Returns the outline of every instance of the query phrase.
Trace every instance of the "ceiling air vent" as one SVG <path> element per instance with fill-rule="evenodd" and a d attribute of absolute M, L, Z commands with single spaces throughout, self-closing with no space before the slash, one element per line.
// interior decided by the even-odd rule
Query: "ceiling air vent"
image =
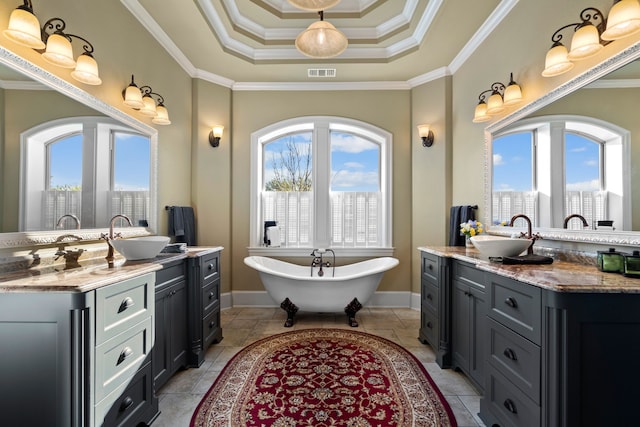
<path fill-rule="evenodd" d="M 331 78 L 336 77 L 336 69 L 332 68 L 312 68 L 308 69 L 308 77 L 313 78 Z"/>

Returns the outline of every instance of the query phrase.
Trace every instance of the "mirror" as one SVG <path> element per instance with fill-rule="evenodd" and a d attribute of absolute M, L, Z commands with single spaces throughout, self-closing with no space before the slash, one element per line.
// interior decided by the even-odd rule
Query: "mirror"
<path fill-rule="evenodd" d="M 134 227 L 123 227 L 123 237 L 153 234 L 157 224 L 156 170 L 157 166 L 157 131 L 73 85 L 28 62 L 0 46 L 0 80 L 13 82 L 20 81 L 19 87 L 43 87 L 48 90 L 14 90 L 6 86 L 2 92 L 4 99 L 1 113 L 5 124 L 0 142 L 0 160 L 4 164 L 0 197 L 0 247 L 17 247 L 54 243 L 59 236 L 71 232 L 84 240 L 95 240 L 108 228 L 110 216 L 123 211 L 133 217 Z M 63 171 L 76 171 L 74 178 L 56 182 L 54 176 L 60 177 Z M 132 168 L 127 158 L 141 159 L 140 152 L 145 164 Z M 66 136 L 75 136 L 76 142 L 48 144 L 45 141 L 64 141 Z M 131 139 L 136 139 L 137 152 L 125 152 L 132 146 Z M 128 173 L 141 170 L 143 177 L 131 178 Z M 71 214 L 81 219 L 81 226 L 78 230 Z M 63 145 L 76 148 L 66 152 Z M 78 155 L 78 139 L 83 154 Z M 116 148 L 112 156 L 110 148 L 113 144 Z M 68 215 L 58 224 L 57 221 L 64 215 Z"/>
<path fill-rule="evenodd" d="M 640 133 L 640 126 L 635 115 L 639 101 L 640 49 L 637 43 L 508 116 L 489 126 L 485 131 L 485 219 L 489 232 L 506 235 L 512 232 L 496 224 L 507 219 L 512 212 L 507 209 L 499 210 L 510 203 L 519 205 L 516 209 L 535 217 L 536 229 L 545 239 L 628 245 L 640 244 L 640 187 L 634 170 L 640 162 L 640 144 L 635 140 Z M 512 159 L 529 157 L 524 163 L 534 166 L 520 168 L 523 180 L 510 179 L 508 183 L 501 170 L 507 164 L 506 155 Z M 579 219 L 570 220 L 565 230 L 563 221 L 570 213 L 587 213 L 589 226 L 585 229 Z M 510 138 L 521 147 L 519 154 L 506 149 L 504 142 Z M 536 191 L 522 191 L 532 189 L 532 176 L 538 177 Z M 613 220 L 613 227 L 602 223 L 593 220 Z M 595 180 L 608 183 L 599 188 Z M 505 203 L 496 202 L 501 197 L 506 197 Z M 513 190 L 511 195 L 500 189 Z M 533 151 L 531 140 L 537 140 Z M 584 166 L 580 168 L 575 167 L 578 162 Z M 589 159 L 582 157 L 588 151 Z M 567 148 L 563 143 L 566 134 Z"/>

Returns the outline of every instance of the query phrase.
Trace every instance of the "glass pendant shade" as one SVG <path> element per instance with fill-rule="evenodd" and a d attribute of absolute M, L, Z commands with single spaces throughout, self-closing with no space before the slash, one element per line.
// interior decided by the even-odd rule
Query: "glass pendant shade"
<path fill-rule="evenodd" d="M 168 111 L 165 106 L 161 103 L 156 107 L 156 116 L 152 119 L 152 123 L 160 125 L 168 125 L 172 123 L 169 119 Z"/>
<path fill-rule="evenodd" d="M 572 38 L 571 48 L 567 56 L 570 61 L 585 59 L 597 54 L 604 46 L 600 43 L 600 36 L 597 29 L 594 25 L 590 24 L 588 25 L 584 25 L 577 29 Z"/>
<path fill-rule="evenodd" d="M 306 10 L 315 11 L 319 11 L 328 9 L 338 4 L 341 0 L 288 0 L 290 4 L 298 8 Z"/>
<path fill-rule="evenodd" d="M 317 21 L 310 25 L 306 30 L 299 34 L 295 41 L 295 45 L 298 50 L 305 55 L 312 58 L 329 58 L 334 57 L 344 52 L 348 45 L 348 41 L 345 35 L 334 27 L 333 25 L 326 21 Z"/>
<path fill-rule="evenodd" d="M 34 49 L 45 49 L 45 44 L 41 38 L 41 31 L 39 22 L 36 16 L 31 11 L 21 8 L 17 8 L 11 13 L 8 28 L 2 32 L 7 38 L 21 45 Z"/>
<path fill-rule="evenodd" d="M 518 104 L 522 101 L 522 94 L 520 86 L 515 83 L 511 83 L 505 90 L 504 95 L 503 106 L 510 106 Z"/>
<path fill-rule="evenodd" d="M 151 96 L 147 95 L 145 95 L 142 99 L 143 103 L 143 107 L 140 109 L 140 113 L 141 113 L 146 116 L 153 117 L 155 117 L 157 113 L 156 110 L 156 104 L 154 100 Z"/>
<path fill-rule="evenodd" d="M 70 74 L 74 79 L 82 83 L 90 85 L 100 85 L 102 81 L 99 76 L 97 63 L 91 55 L 87 53 L 83 53 L 78 57 L 75 70 Z"/>
<path fill-rule="evenodd" d="M 561 44 L 558 44 L 554 46 L 547 52 L 545 60 L 545 68 L 542 73 L 542 76 L 549 77 L 560 75 L 572 69 L 574 65 L 568 58 L 568 52 L 565 46 Z"/>
<path fill-rule="evenodd" d="M 640 5 L 637 0 L 622 0 L 615 3 L 612 7 L 607 18 L 607 23 L 606 28 L 600 37 L 604 40 L 617 40 L 635 34 L 640 31 Z"/>
<path fill-rule="evenodd" d="M 487 107 L 486 114 L 490 115 L 502 113 L 505 109 L 502 96 L 498 92 L 494 92 L 489 98 L 487 102 Z"/>
<path fill-rule="evenodd" d="M 141 109 L 144 105 L 142 98 L 142 95 L 138 87 L 132 82 L 125 90 L 124 99 L 124 104 L 132 108 L 137 109 Z"/>
<path fill-rule="evenodd" d="M 76 66 L 76 62 L 73 58 L 73 50 L 70 41 L 64 36 L 57 34 L 53 34 L 48 37 L 46 45 L 46 50 L 42 55 L 43 59 L 44 59 L 51 64 L 65 68 L 73 68 Z"/>
<path fill-rule="evenodd" d="M 487 105 L 485 102 L 481 102 L 476 106 L 475 110 L 474 117 L 472 121 L 475 123 L 479 123 L 488 121 L 492 118 L 487 114 Z"/>

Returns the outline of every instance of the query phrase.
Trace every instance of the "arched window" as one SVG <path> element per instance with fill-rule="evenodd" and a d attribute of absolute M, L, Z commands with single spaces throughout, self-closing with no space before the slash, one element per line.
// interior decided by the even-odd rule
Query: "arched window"
<path fill-rule="evenodd" d="M 47 122 L 21 133 L 21 169 L 19 231 L 50 230 L 58 228 L 76 228 L 75 222 L 67 219 L 58 225 L 58 220 L 65 215 L 72 215 L 78 218 L 83 228 L 107 227 L 109 219 L 116 214 L 126 214 L 135 225 L 142 224 L 149 219 L 150 157 L 150 140 L 148 136 L 138 134 L 106 117 L 76 117 Z"/>
<path fill-rule="evenodd" d="M 388 132 L 363 122 L 335 117 L 306 117 L 280 122 L 252 134 L 251 247 L 264 246 L 265 224 L 277 223 L 280 233 L 280 241 L 271 243 L 287 249 L 295 255 L 295 248 L 338 248 L 351 254 L 366 254 L 369 249 L 391 248 L 391 136 Z"/>

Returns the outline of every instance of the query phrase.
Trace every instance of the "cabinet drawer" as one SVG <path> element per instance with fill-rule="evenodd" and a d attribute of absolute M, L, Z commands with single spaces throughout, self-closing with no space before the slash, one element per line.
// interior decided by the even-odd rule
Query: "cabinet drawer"
<path fill-rule="evenodd" d="M 490 366 L 486 383 L 486 387 L 484 399 L 488 400 L 489 407 L 494 416 L 501 420 L 500 427 L 540 427 L 541 412 L 540 407 L 532 401 L 502 375 Z"/>
<path fill-rule="evenodd" d="M 535 286 L 529 285 L 507 278 L 495 275 L 490 275 L 490 308 L 489 315 L 498 322 L 518 333 L 536 344 L 540 345 L 541 337 L 541 290 Z"/>
<path fill-rule="evenodd" d="M 150 273 L 145 275 L 126 280 L 118 283 L 100 288 L 96 290 L 96 345 L 100 344 L 127 330 L 147 317 L 153 315 L 153 299 L 155 283 L 155 273 Z"/>
<path fill-rule="evenodd" d="M 422 253 L 422 266 L 421 268 L 423 280 L 425 279 L 437 286 L 438 285 L 439 265 L 439 258 L 435 255 L 423 252 Z"/>
<path fill-rule="evenodd" d="M 95 400 L 99 401 L 117 388 L 124 382 L 128 382 L 134 374 L 142 365 L 151 351 L 153 329 L 151 316 L 136 325 L 129 330 L 96 347 L 95 385 Z"/>
<path fill-rule="evenodd" d="M 220 270 L 219 261 L 219 253 L 214 253 L 212 254 L 204 255 L 201 260 L 201 267 L 203 282 L 203 287 L 211 283 L 219 277 Z"/>
<path fill-rule="evenodd" d="M 153 410 L 152 405 L 152 372 L 151 363 L 147 363 L 143 368 L 139 370 L 130 382 L 123 383 L 120 387 L 116 388 L 112 393 L 96 405 L 95 411 L 96 425 L 101 426 L 121 427 L 128 426 L 137 426 L 140 421 L 144 420 L 147 412 Z"/>
<path fill-rule="evenodd" d="M 490 332 L 490 354 L 489 359 L 493 366 L 536 403 L 540 404 L 541 348 L 490 318 L 489 320 Z"/>
<path fill-rule="evenodd" d="M 211 344 L 214 338 L 217 334 L 220 327 L 220 312 L 215 305 L 213 311 L 206 316 L 203 320 L 202 326 L 203 332 L 203 344 L 205 349 Z"/>
<path fill-rule="evenodd" d="M 181 260 L 174 264 L 165 264 L 163 268 L 155 273 L 156 275 L 156 290 L 164 286 L 169 286 L 173 283 L 186 279 L 186 268 L 184 260 Z"/>
<path fill-rule="evenodd" d="M 485 288 L 485 275 L 483 271 L 479 270 L 472 265 L 456 260 L 453 264 L 453 279 L 458 280 L 464 283 L 483 289 Z"/>
<path fill-rule="evenodd" d="M 215 308 L 216 304 L 219 304 L 219 281 L 214 281 L 214 282 L 202 288 L 202 294 L 203 316 L 205 317 Z"/>
<path fill-rule="evenodd" d="M 432 349 L 437 350 L 439 346 L 438 323 L 437 316 L 433 313 L 429 311 L 423 311 L 421 315 L 421 332 L 429 342 L 431 345 Z"/>
<path fill-rule="evenodd" d="M 439 305 L 439 288 L 428 281 L 422 280 L 422 291 L 421 293 L 422 307 L 430 310 L 437 314 Z"/>

